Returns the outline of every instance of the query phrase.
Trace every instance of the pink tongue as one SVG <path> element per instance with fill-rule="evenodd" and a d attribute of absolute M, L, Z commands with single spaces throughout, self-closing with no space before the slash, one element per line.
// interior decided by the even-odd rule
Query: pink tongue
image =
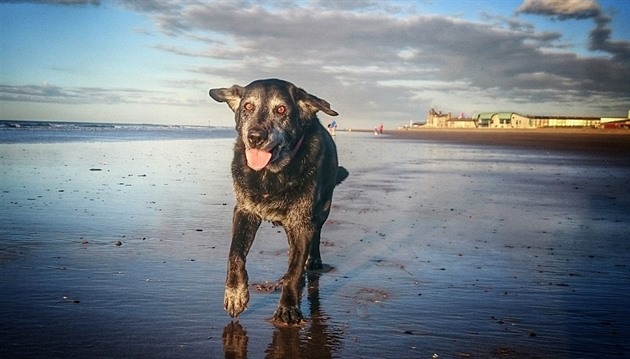
<path fill-rule="evenodd" d="M 254 170 L 258 171 L 264 168 L 269 162 L 271 158 L 272 154 L 271 152 L 258 149 L 250 149 L 246 151 L 246 157 L 248 166 Z"/>

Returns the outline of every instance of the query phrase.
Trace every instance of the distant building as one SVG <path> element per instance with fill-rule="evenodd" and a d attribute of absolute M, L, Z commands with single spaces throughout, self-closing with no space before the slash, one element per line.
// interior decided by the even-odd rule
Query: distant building
<path fill-rule="evenodd" d="M 474 116 L 477 120 L 479 127 L 492 127 L 492 117 L 495 113 L 481 113 L 475 116 Z"/>
<path fill-rule="evenodd" d="M 597 117 L 577 117 L 555 116 L 529 116 L 530 120 L 530 127 L 536 127 L 534 128 L 545 127 L 599 127 L 601 122 L 601 118 Z"/>
<path fill-rule="evenodd" d="M 529 118 L 513 112 L 489 112 L 485 113 L 480 113 L 476 118 L 479 124 L 479 127 L 500 128 L 526 128 L 530 127 Z"/>
<path fill-rule="evenodd" d="M 477 119 L 479 127 L 498 128 L 530 128 L 553 127 L 599 127 L 601 118 L 597 117 L 579 117 L 549 116 L 523 115 L 512 112 L 489 112 L 477 114 Z"/>
<path fill-rule="evenodd" d="M 447 121 L 451 119 L 451 113 L 444 114 L 440 111 L 438 111 L 431 109 L 428 114 L 426 122 L 426 126 L 429 127 L 439 128 L 443 128 L 447 127 Z"/>
<path fill-rule="evenodd" d="M 462 112 L 458 117 L 452 117 L 451 113 L 444 114 L 440 111 L 438 111 L 431 109 L 428 114 L 425 126 L 427 127 L 440 128 L 477 128 L 477 120 L 472 118 L 466 118 Z"/>
<path fill-rule="evenodd" d="M 607 128 L 630 128 L 630 110 L 627 118 L 617 118 L 572 116 L 551 116 L 523 115 L 513 112 L 485 112 L 474 115 L 470 118 L 466 118 L 462 112 L 458 117 L 452 117 L 451 113 L 445 113 L 431 109 L 428 114 L 425 126 L 435 128 L 540 128 L 574 127 Z"/>
<path fill-rule="evenodd" d="M 446 127 L 451 128 L 476 128 L 477 126 L 477 120 L 472 118 L 467 118 L 460 117 L 456 118 L 452 118 L 446 121 Z"/>
<path fill-rule="evenodd" d="M 601 122 L 600 126 L 603 128 L 610 129 L 630 129 L 630 112 L 629 110 L 628 117 L 629 118 L 601 118 Z"/>

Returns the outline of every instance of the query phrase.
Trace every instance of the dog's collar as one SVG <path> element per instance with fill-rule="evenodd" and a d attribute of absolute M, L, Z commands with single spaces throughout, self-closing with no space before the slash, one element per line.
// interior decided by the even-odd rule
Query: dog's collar
<path fill-rule="evenodd" d="M 302 144 L 304 139 L 304 135 L 301 136 L 301 137 L 292 148 L 291 155 L 290 159 L 293 159 L 297 153 L 300 148 Z"/>

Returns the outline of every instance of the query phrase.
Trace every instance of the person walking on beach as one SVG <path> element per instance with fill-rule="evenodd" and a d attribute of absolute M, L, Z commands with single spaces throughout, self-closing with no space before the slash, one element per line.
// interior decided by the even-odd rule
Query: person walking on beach
<path fill-rule="evenodd" d="M 377 125 L 374 130 L 374 134 L 377 136 L 382 135 L 384 126 L 383 126 L 382 122 L 381 124 Z"/>
<path fill-rule="evenodd" d="M 336 130 L 337 126 L 336 121 L 333 120 L 332 122 L 328 124 L 328 131 L 332 137 L 336 135 Z"/>

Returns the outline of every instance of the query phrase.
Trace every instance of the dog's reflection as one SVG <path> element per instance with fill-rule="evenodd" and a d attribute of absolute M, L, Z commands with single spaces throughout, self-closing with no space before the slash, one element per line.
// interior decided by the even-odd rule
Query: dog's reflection
<path fill-rule="evenodd" d="M 226 359 L 236 359 L 247 358 L 247 348 L 248 340 L 247 333 L 241 325 L 237 322 L 232 322 L 225 326 L 222 337 L 224 354 Z"/>
<path fill-rule="evenodd" d="M 319 281 L 320 273 L 307 273 L 308 302 L 310 313 L 310 319 L 303 328 L 297 327 L 277 327 L 274 331 L 272 339 L 265 352 L 265 358 L 331 358 L 340 345 L 342 336 L 340 330 L 336 330 L 327 324 L 327 318 L 321 309 L 319 295 Z M 248 339 L 246 331 L 239 322 L 232 322 L 225 326 L 223 333 L 223 347 L 225 358 L 236 359 L 247 358 L 248 350 L 247 351 Z"/>

